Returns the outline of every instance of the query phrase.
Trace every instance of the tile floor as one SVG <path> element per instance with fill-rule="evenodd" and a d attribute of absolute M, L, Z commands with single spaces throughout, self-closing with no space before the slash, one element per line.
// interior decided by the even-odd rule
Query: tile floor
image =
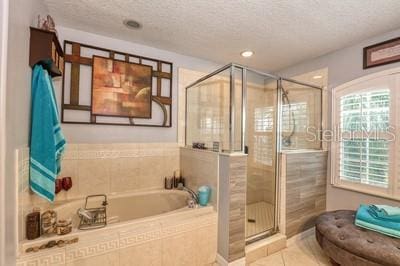
<path fill-rule="evenodd" d="M 267 257 L 258 260 L 250 264 L 250 266 L 308 266 L 331 265 L 328 257 L 324 254 L 316 240 L 314 235 L 311 235 L 304 238 L 293 241 L 288 240 L 288 247 L 282 250 Z"/>
<path fill-rule="evenodd" d="M 258 202 L 256 203 L 248 204 L 246 210 L 246 219 L 251 219 L 255 222 L 247 222 L 246 229 L 246 237 L 252 236 L 273 228 L 274 224 L 274 207 L 272 204 L 265 202 Z"/>

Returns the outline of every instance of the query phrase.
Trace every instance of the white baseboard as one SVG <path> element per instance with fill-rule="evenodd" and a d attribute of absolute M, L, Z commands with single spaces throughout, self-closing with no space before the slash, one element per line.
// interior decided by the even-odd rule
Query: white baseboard
<path fill-rule="evenodd" d="M 223 257 L 219 254 L 217 254 L 216 259 L 217 262 L 219 266 L 245 266 L 245 257 L 239 259 L 232 262 L 229 262 Z"/>

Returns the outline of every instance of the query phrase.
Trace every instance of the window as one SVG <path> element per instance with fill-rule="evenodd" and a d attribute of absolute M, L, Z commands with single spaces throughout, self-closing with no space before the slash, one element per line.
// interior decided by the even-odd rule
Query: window
<path fill-rule="evenodd" d="M 254 112 L 254 162 L 268 166 L 272 166 L 273 143 L 273 139 L 272 132 L 274 124 L 274 117 L 275 115 L 274 108 L 270 106 L 264 107 L 255 107 Z"/>
<path fill-rule="evenodd" d="M 273 127 L 274 113 L 273 107 L 256 107 L 254 112 L 254 116 L 255 132 L 272 132 Z"/>
<path fill-rule="evenodd" d="M 396 147 L 395 125 L 399 124 L 396 119 L 396 115 L 400 102 L 397 98 L 397 91 L 400 83 L 399 75 L 375 74 L 373 78 L 368 78 L 364 81 L 351 83 L 334 89 L 333 105 L 333 128 L 334 138 L 332 144 L 331 160 L 332 172 L 332 183 L 337 186 L 359 191 L 391 198 L 400 198 L 400 190 L 398 190 L 397 168 L 396 153 L 400 151 L 400 148 Z"/>
<path fill-rule="evenodd" d="M 293 129 L 293 127 L 296 127 L 296 132 L 306 132 L 306 130 L 309 125 L 309 115 L 307 109 L 307 103 L 305 102 L 298 102 L 300 103 L 296 103 L 286 104 L 282 105 L 282 131 L 286 133 L 290 133 Z"/>

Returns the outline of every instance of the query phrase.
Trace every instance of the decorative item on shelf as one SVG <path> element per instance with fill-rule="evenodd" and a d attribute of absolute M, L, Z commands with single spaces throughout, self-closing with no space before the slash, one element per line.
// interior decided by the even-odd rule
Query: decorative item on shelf
<path fill-rule="evenodd" d="M 197 149 L 206 149 L 205 143 L 197 142 L 193 142 L 192 147 L 192 148 Z"/>
<path fill-rule="evenodd" d="M 64 53 L 55 32 L 50 31 L 31 27 L 30 30 L 30 48 L 29 65 L 32 67 L 37 64 L 41 64 L 49 73 L 51 77 L 62 76 L 64 68 Z"/>
<path fill-rule="evenodd" d="M 72 230 L 72 220 L 70 219 L 66 219 L 68 220 L 59 220 L 56 225 L 56 231 L 57 235 L 64 235 L 70 233 Z"/>
<path fill-rule="evenodd" d="M 215 152 L 219 152 L 220 150 L 220 142 L 214 141 L 213 144 L 213 151 Z"/>
<path fill-rule="evenodd" d="M 80 238 L 76 237 L 75 238 L 69 239 L 52 240 L 39 246 L 30 247 L 25 250 L 26 253 L 35 252 L 37 252 L 44 249 L 47 249 L 55 247 L 63 247 L 69 244 L 73 244 L 78 242 Z"/>
<path fill-rule="evenodd" d="M 379 43 L 363 48 L 363 68 L 365 69 L 369 68 L 383 65 L 398 62 L 400 62 L 400 37 L 392 39 Z"/>
<path fill-rule="evenodd" d="M 57 178 L 55 181 L 55 193 L 57 194 L 63 189 L 62 180 L 62 179 Z"/>
<path fill-rule="evenodd" d="M 62 188 L 66 191 L 68 191 L 72 186 L 72 178 L 70 177 L 63 177 L 62 180 Z"/>
<path fill-rule="evenodd" d="M 56 233 L 56 229 L 57 213 L 53 210 L 46 210 L 41 216 L 41 221 L 42 235 L 50 235 Z"/>
<path fill-rule="evenodd" d="M 164 182 L 164 188 L 169 190 L 173 188 L 174 186 L 173 182 L 173 178 L 171 178 L 165 177 Z"/>
<path fill-rule="evenodd" d="M 28 240 L 32 240 L 40 237 L 40 209 L 38 208 L 34 208 L 32 212 L 27 215 L 26 220 L 26 236 Z"/>
<path fill-rule="evenodd" d="M 53 32 L 57 34 L 57 32 L 55 28 L 55 23 L 53 19 L 50 15 L 47 15 L 46 18 L 43 18 L 39 15 L 38 14 L 37 28 L 44 30 Z"/>

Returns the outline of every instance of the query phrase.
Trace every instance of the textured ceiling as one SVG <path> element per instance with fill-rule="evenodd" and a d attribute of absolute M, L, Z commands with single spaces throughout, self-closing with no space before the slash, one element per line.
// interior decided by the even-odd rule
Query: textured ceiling
<path fill-rule="evenodd" d="M 232 62 L 241 63 L 262 70 L 275 71 L 310 58 L 316 57 L 365 39 L 400 27 L 400 0 L 228 0 L 83 0 L 44 0 L 57 24 L 73 28 L 147 45 L 209 60 L 222 64 Z M 139 30 L 126 29 L 121 22 L 126 19 L 135 19 L 144 26 Z M 252 49 L 256 54 L 250 59 L 241 58 L 240 52 L 246 49 Z"/>

